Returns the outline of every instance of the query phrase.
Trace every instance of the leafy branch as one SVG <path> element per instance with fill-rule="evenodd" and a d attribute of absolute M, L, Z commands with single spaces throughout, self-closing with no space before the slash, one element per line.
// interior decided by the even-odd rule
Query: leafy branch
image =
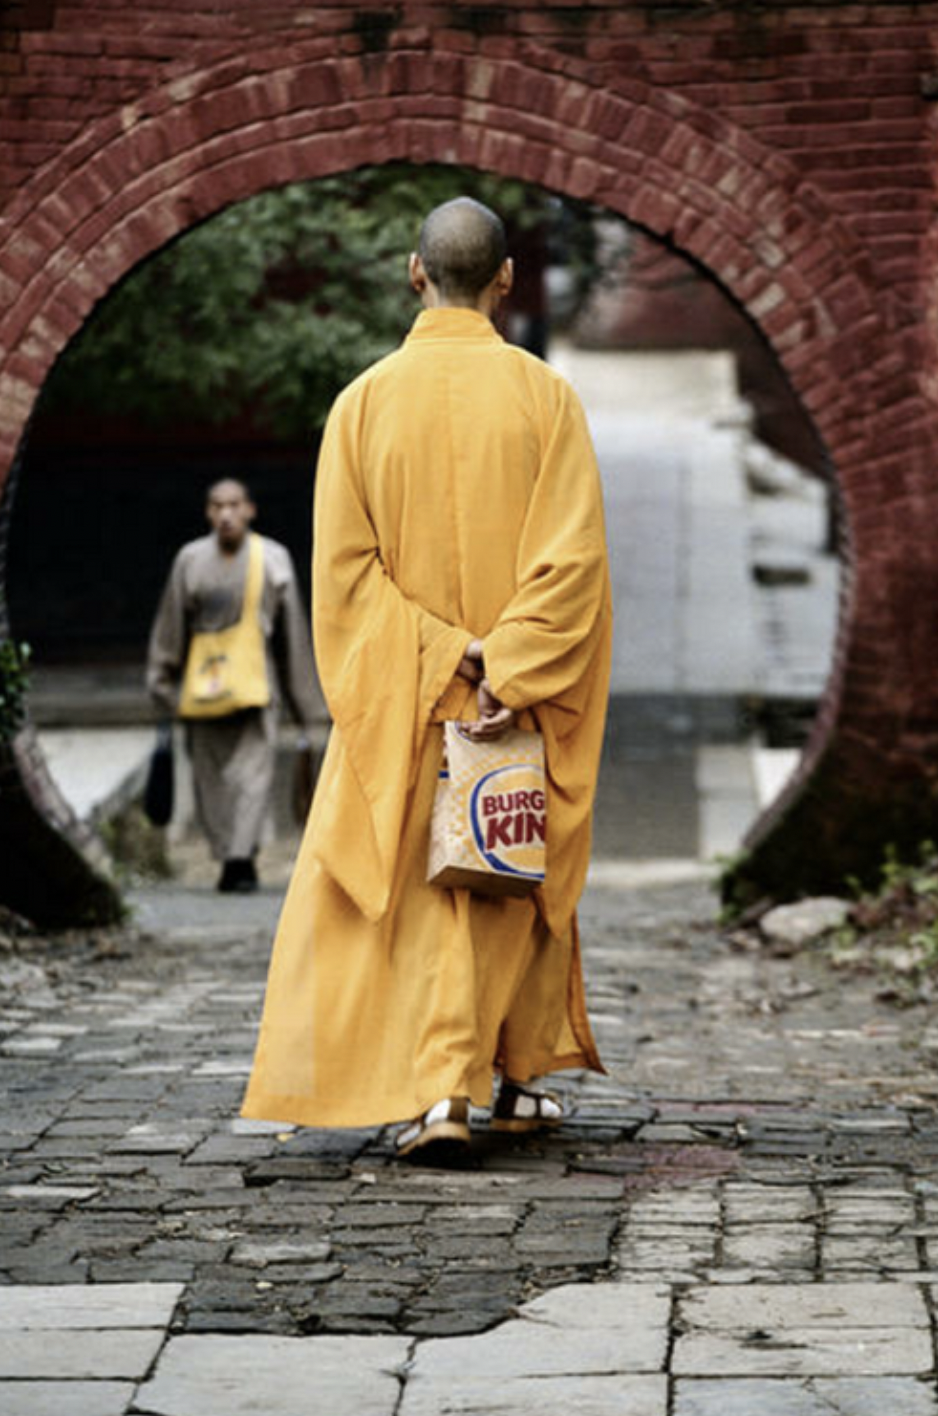
<path fill-rule="evenodd" d="M 406 261 L 427 210 L 463 192 L 495 206 L 517 231 L 527 230 L 557 213 L 558 200 L 526 185 L 456 168 L 392 164 L 265 192 L 226 209 L 173 242 L 133 271 L 106 300 L 59 360 L 47 386 L 47 411 L 128 415 L 159 422 L 219 422 L 245 415 L 277 437 L 304 438 L 323 423 L 337 392 L 361 370 L 400 343 L 417 309 L 406 279 Z M 563 207 L 567 263 L 575 270 L 592 237 L 586 209 L 567 202 Z"/>

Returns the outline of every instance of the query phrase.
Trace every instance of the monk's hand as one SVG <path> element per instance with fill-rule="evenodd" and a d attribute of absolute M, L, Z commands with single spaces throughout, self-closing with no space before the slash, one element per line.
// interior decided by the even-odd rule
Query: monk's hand
<path fill-rule="evenodd" d="M 475 740 L 486 741 L 497 740 L 515 725 L 515 713 L 495 696 L 488 681 L 483 678 L 478 687 L 478 701 L 479 717 L 477 721 L 465 725 L 469 736 Z"/>
<path fill-rule="evenodd" d="M 481 640 L 474 639 L 469 642 L 456 671 L 457 675 L 474 685 L 478 685 L 482 680 L 484 675 L 483 658 L 483 645 Z"/>

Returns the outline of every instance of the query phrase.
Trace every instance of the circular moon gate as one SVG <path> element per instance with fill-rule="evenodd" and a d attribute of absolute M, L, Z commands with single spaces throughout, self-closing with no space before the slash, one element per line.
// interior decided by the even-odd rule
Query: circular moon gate
<path fill-rule="evenodd" d="M 35 399 L 57 355 L 105 294 L 139 262 L 189 227 L 233 202 L 274 186 L 392 160 L 459 163 L 527 181 L 602 205 L 649 229 L 711 271 L 764 331 L 831 455 L 849 532 L 838 640 L 831 679 L 799 771 L 782 796 L 753 827 L 730 888 L 789 896 L 867 869 L 885 840 L 908 844 L 932 830 L 938 769 L 938 676 L 930 671 L 932 628 L 922 606 L 938 600 L 938 567 L 927 533 L 938 496 L 927 475 L 936 422 L 912 372 L 921 353 L 875 295 L 865 249 L 789 163 L 713 112 L 632 79 L 597 87 L 558 71 L 556 54 L 519 42 L 518 58 L 494 59 L 446 49 L 445 40 L 419 49 L 390 47 L 378 54 L 336 57 L 333 46 L 303 39 L 226 58 L 162 86 L 90 126 L 16 194 L 5 213 L 0 260 L 0 487 L 7 477 Z M 75 835 L 33 746 L 17 755 L 24 792 L 63 836 Z"/>

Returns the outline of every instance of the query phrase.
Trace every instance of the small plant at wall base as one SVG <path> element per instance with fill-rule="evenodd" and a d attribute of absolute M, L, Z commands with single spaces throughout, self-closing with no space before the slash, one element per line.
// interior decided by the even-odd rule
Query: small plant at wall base
<path fill-rule="evenodd" d="M 0 745 L 10 742 L 22 727 L 26 716 L 26 697 L 29 681 L 28 668 L 31 650 L 27 644 L 16 642 L 8 637 L 0 638 Z"/>
<path fill-rule="evenodd" d="M 856 881 L 848 882 L 857 899 L 851 910 L 849 924 L 825 941 L 822 948 L 835 967 L 879 975 L 878 999 L 901 1006 L 932 1002 L 938 995 L 938 850 L 931 840 L 920 844 L 917 861 L 901 860 L 895 848 L 888 848 L 881 866 L 878 889 L 863 892 Z"/>

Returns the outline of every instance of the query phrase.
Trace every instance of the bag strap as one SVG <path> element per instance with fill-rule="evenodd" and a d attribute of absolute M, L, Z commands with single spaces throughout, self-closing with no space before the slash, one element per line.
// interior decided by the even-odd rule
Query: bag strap
<path fill-rule="evenodd" d="M 262 537 L 254 533 L 249 533 L 248 554 L 248 564 L 240 624 L 256 621 L 263 589 L 264 554 Z"/>

